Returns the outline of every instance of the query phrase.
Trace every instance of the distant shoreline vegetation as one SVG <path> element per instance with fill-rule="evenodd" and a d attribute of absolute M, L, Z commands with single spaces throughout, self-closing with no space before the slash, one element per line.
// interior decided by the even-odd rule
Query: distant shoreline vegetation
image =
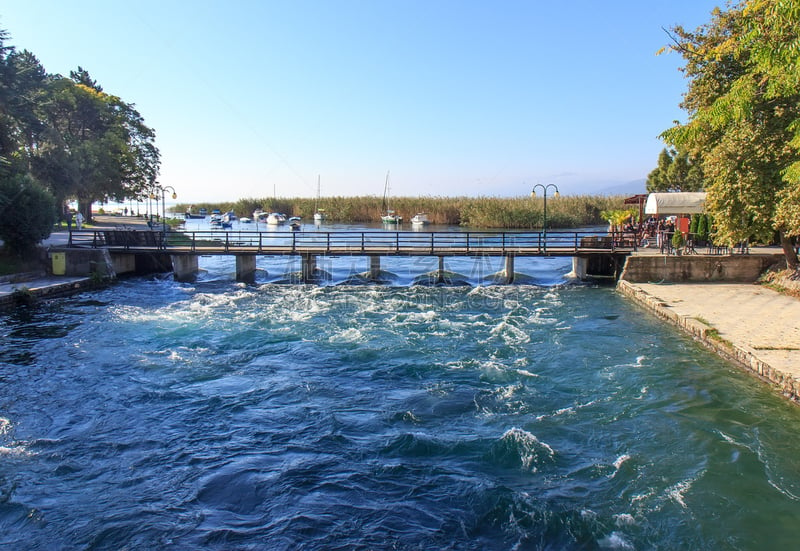
<path fill-rule="evenodd" d="M 478 228 L 527 229 L 541 228 L 543 223 L 543 197 L 531 197 L 504 198 L 484 197 L 392 197 L 389 207 L 403 217 L 404 222 L 409 222 L 416 213 L 425 212 L 432 224 L 455 225 Z M 208 203 L 178 204 L 175 208 L 176 213 L 183 213 L 190 209 L 195 213 L 201 208 L 212 209 L 217 208 L 224 212 L 233 211 L 240 217 L 251 217 L 253 212 L 259 208 L 266 212 L 278 212 L 311 220 L 316 208 L 324 210 L 327 223 L 379 223 L 382 209 L 382 197 L 372 196 L 352 197 L 323 197 L 318 201 L 313 198 L 249 198 L 227 203 Z M 564 196 L 547 198 L 547 228 L 572 228 L 584 226 L 606 224 L 600 212 L 622 208 L 624 196 L 597 196 Z"/>

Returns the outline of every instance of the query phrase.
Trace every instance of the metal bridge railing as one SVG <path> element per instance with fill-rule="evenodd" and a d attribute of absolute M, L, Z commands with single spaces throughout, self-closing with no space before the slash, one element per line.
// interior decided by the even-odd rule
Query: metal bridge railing
<path fill-rule="evenodd" d="M 167 232 L 140 230 L 92 229 L 71 232 L 69 245 L 79 247 L 104 247 L 127 250 L 157 250 L 173 252 L 291 254 L 313 253 L 318 254 L 443 255 L 564 255 L 585 252 L 611 252 L 636 250 L 636 236 L 632 233 L 570 232 L 499 232 L 483 231 L 471 232 L 350 231 L 274 232 L 209 230 L 205 231 Z"/>

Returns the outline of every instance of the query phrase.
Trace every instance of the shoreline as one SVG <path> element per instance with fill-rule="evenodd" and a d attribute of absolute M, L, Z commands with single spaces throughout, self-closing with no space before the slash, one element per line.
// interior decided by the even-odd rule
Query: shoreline
<path fill-rule="evenodd" d="M 735 364 L 771 385 L 790 401 L 800 404 L 800 300 L 762 285 L 751 283 L 678 283 L 672 284 L 636 283 L 620 280 L 617 284 L 617 291 L 639 305 L 688 334 L 724 359 Z"/>

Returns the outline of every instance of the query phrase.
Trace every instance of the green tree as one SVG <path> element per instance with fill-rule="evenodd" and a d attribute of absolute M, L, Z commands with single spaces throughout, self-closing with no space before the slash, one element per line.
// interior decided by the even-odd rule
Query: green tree
<path fill-rule="evenodd" d="M 114 199 L 119 200 L 140 195 L 154 183 L 157 176 L 160 162 L 159 152 L 154 143 L 155 133 L 145 125 L 143 119 L 133 106 L 112 95 L 107 94 L 91 79 L 86 71 L 80 68 L 71 74 L 71 79 L 55 78 L 49 84 L 49 100 L 41 109 L 46 123 L 37 160 L 34 165 L 39 176 L 51 184 L 57 197 L 75 196 L 78 200 L 79 208 L 87 220 L 91 219 L 91 204 L 98 200 Z"/>
<path fill-rule="evenodd" d="M 733 5 L 726 10 L 714 9 L 710 23 L 692 32 L 676 26 L 672 49 L 681 53 L 686 61 L 684 71 L 689 79 L 689 87 L 682 106 L 689 114 L 688 122 L 669 129 L 662 135 L 667 142 L 700 158 L 708 194 L 706 206 L 715 219 L 714 234 L 716 240 L 732 244 L 745 239 L 768 241 L 776 230 L 780 236 L 788 267 L 797 268 L 797 255 L 791 250 L 790 236 L 800 234 L 800 193 L 797 189 L 800 178 L 800 89 L 798 76 L 800 13 L 796 3 L 779 0 L 752 0 Z"/>
<path fill-rule="evenodd" d="M 692 161 L 688 153 L 665 148 L 659 155 L 657 167 L 648 175 L 646 186 L 647 192 L 694 191 L 699 191 L 703 189 L 703 176 L 700 164 Z"/>

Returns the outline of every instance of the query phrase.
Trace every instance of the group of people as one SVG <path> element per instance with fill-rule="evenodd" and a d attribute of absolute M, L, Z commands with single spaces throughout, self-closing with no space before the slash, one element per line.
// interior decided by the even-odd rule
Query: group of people
<path fill-rule="evenodd" d="M 632 218 L 623 228 L 624 233 L 634 233 L 637 237 L 637 241 L 640 247 L 646 247 L 655 246 L 662 249 L 669 246 L 671 238 L 675 231 L 675 218 L 657 218 L 652 216 L 640 223 L 636 223 Z"/>
<path fill-rule="evenodd" d="M 64 218 L 67 223 L 68 230 L 72 229 L 73 215 L 71 210 L 69 207 L 65 207 L 64 212 Z M 79 210 L 74 217 L 75 224 L 77 230 L 81 230 L 85 218 Z"/>

